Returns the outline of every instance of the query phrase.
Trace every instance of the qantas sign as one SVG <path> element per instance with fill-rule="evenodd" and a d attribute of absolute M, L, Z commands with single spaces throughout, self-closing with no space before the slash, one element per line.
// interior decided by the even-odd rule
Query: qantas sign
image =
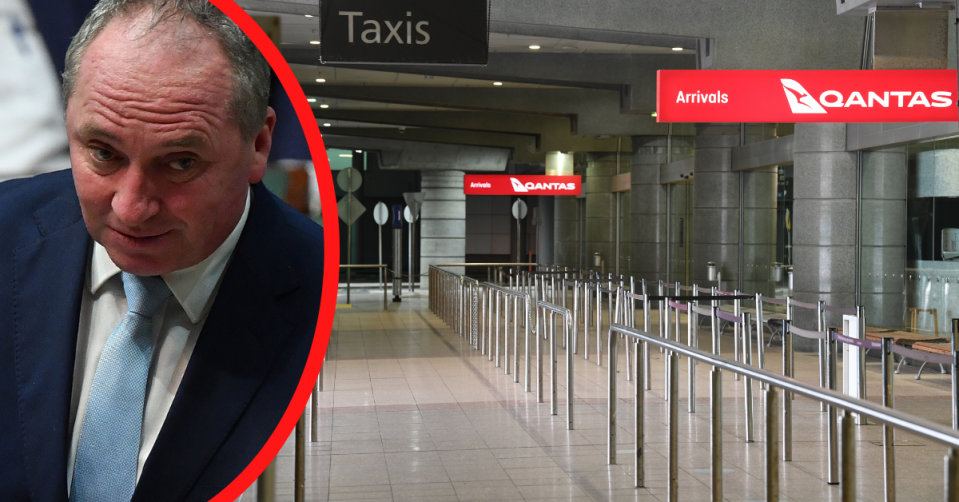
<path fill-rule="evenodd" d="M 581 191 L 581 176 L 511 175 L 466 175 L 464 179 L 464 193 L 468 195 L 579 195 Z"/>
<path fill-rule="evenodd" d="M 823 70 L 796 71 L 776 70 L 660 70 L 657 76 L 657 122 L 953 122 L 959 120 L 956 103 L 957 87 L 956 70 Z"/>

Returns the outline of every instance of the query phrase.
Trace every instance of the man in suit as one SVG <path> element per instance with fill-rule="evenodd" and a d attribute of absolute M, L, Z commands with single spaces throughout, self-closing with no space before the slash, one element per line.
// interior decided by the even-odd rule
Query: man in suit
<path fill-rule="evenodd" d="M 0 500 L 207 500 L 231 482 L 252 459 L 276 427 L 301 377 L 317 320 L 322 279 L 322 230 L 277 199 L 261 185 L 276 117 L 267 105 L 270 70 L 253 45 L 229 19 L 203 0 L 101 0 L 74 39 L 67 56 L 64 84 L 72 169 L 0 185 Z"/>

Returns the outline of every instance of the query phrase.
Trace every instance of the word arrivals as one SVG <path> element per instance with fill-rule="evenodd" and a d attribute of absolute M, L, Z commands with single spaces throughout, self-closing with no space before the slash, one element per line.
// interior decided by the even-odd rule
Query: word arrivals
<path fill-rule="evenodd" d="M 464 179 L 464 193 L 468 195 L 579 195 L 581 191 L 581 176 L 514 175 L 466 175 Z"/>
<path fill-rule="evenodd" d="M 413 20 L 405 20 L 405 44 L 411 44 L 424 45 L 430 43 L 430 34 L 423 29 L 429 25 L 429 21 L 418 21 L 415 25 L 415 30 L 419 38 L 414 39 L 412 34 Z M 359 35 L 363 43 L 372 44 L 381 44 L 381 23 L 376 20 L 369 19 L 362 22 L 362 26 L 371 26 Z M 404 26 L 404 20 L 399 20 L 394 23 L 384 19 L 383 23 L 388 31 L 385 39 L 382 43 L 387 44 L 393 41 L 399 44 L 404 44 L 404 39 L 400 31 Z M 339 16 L 346 16 L 348 21 L 347 39 L 349 43 L 354 43 L 354 18 L 362 18 L 365 13 L 358 11 L 338 11 Z M 407 11 L 406 16 L 411 17 L 413 12 Z"/>
<path fill-rule="evenodd" d="M 919 122 L 951 122 L 959 120 L 956 105 L 956 72 L 948 70 L 834 70 L 662 70 L 657 73 L 657 121 L 662 122 Z"/>
<path fill-rule="evenodd" d="M 692 93 L 685 93 L 681 91 L 677 95 L 676 103 L 728 103 L 728 94 L 723 93 L 720 91 L 714 92 L 716 93 L 703 94 L 699 91 Z"/>

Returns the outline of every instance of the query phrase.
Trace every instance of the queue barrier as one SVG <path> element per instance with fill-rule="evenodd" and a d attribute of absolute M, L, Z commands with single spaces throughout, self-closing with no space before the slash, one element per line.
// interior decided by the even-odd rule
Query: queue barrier
<path fill-rule="evenodd" d="M 722 370 L 740 373 L 746 381 L 756 380 L 766 384 L 765 397 L 765 466 L 766 500 L 779 500 L 779 389 L 783 392 L 783 440 L 792 439 L 786 429 L 791 394 L 798 394 L 826 404 L 831 411 L 844 410 L 841 426 L 841 444 L 833 438 L 829 445 L 829 474 L 827 482 L 841 485 L 843 500 L 855 500 L 855 451 L 853 414 L 868 416 L 884 425 L 884 486 L 888 500 L 895 500 L 895 479 L 893 429 L 899 428 L 946 445 L 949 449 L 944 459 L 944 488 L 947 500 L 956 500 L 959 495 L 959 433 L 954 429 L 958 421 L 954 418 L 953 429 L 893 409 L 892 376 L 892 354 L 907 348 L 896 349 L 890 337 L 882 341 L 884 394 L 882 406 L 838 393 L 834 388 L 820 388 L 737 361 L 728 359 L 690 346 L 621 324 L 613 323 L 608 335 L 610 353 L 609 422 L 607 451 L 608 463 L 616 464 L 616 392 L 615 383 L 617 334 L 626 336 L 628 343 L 659 346 L 666 351 L 670 377 L 667 381 L 668 409 L 667 500 L 679 500 L 678 467 L 678 357 L 682 355 L 711 366 L 711 487 L 713 500 L 722 501 Z M 644 409 L 645 385 L 635 385 L 635 483 L 638 488 L 644 486 Z M 828 342 L 825 347 L 833 370 L 837 342 L 847 343 L 863 349 L 876 347 L 874 342 L 835 334 L 832 329 L 825 332 L 809 331 L 789 326 L 784 335 L 787 340 L 794 334 Z M 643 358 L 636 358 L 637 372 L 642 374 Z M 835 371 L 829 371 L 826 375 L 834 386 Z M 954 320 L 954 329 L 959 335 L 959 320 Z M 951 360 L 955 363 L 959 353 L 955 349 Z M 841 479 L 833 470 L 837 470 L 842 465 Z M 959 386 L 954 370 L 953 386 Z M 835 422 L 830 429 L 835 433 Z M 783 461 L 792 460 L 784 456 Z"/>

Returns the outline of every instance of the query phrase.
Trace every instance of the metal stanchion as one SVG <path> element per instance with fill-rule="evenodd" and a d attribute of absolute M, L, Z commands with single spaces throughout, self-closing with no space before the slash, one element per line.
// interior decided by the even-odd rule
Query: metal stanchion
<path fill-rule="evenodd" d="M 674 351 L 668 355 L 667 364 L 669 368 L 669 382 L 668 429 L 669 450 L 668 455 L 668 474 L 667 499 L 671 502 L 678 502 L 678 430 L 679 426 L 678 421 L 678 375 L 679 363 L 678 356 Z"/>
<path fill-rule="evenodd" d="M 493 288 L 487 288 L 487 308 L 488 306 L 487 315 L 487 337 L 486 342 L 487 348 L 486 353 L 488 360 L 492 361 L 493 353 L 492 355 L 493 347 L 493 343 L 492 345 L 494 324 L 493 320 L 494 310 L 494 298 L 495 294 Z"/>
<path fill-rule="evenodd" d="M 754 413 L 753 390 L 753 384 L 752 379 L 744 376 L 742 380 L 744 384 L 745 414 L 746 425 L 745 436 L 745 441 L 749 443 L 754 441 Z M 751 337 L 751 326 L 749 313 L 741 313 L 743 322 L 742 329 L 743 336 L 742 345 L 743 349 L 742 360 L 742 364 L 752 366 Z"/>
<path fill-rule="evenodd" d="M 534 337 L 536 341 L 537 377 L 536 390 L 537 403 L 543 403 L 543 369 L 542 339 L 541 335 L 543 326 L 541 309 L 540 309 L 537 303 L 535 308 L 536 314 L 536 332 Z"/>
<path fill-rule="evenodd" d="M 723 502 L 722 435 L 722 374 L 719 368 L 714 367 L 711 371 L 711 460 L 711 490 L 713 502 Z M 714 314 L 717 307 L 713 306 Z"/>
<path fill-rule="evenodd" d="M 495 349 L 495 367 L 500 367 L 500 329 L 501 313 L 500 308 L 501 300 L 503 296 L 499 291 L 494 292 L 495 300 Z"/>
<path fill-rule="evenodd" d="M 644 343 L 643 346 L 644 370 L 644 375 L 643 377 L 645 390 L 651 390 L 651 350 L 648 343 Z M 644 278 L 642 283 L 643 293 L 644 331 L 649 334 L 650 330 L 650 321 L 651 317 L 650 310 L 650 303 L 649 298 L 646 292 L 646 284 Z"/>
<path fill-rule="evenodd" d="M 959 319 L 952 319 L 952 328 L 953 334 L 951 346 L 953 357 L 953 361 L 951 378 L 952 388 L 952 424 L 953 428 L 959 430 Z"/>
<path fill-rule="evenodd" d="M 766 415 L 765 426 L 765 453 L 766 475 L 766 502 L 779 502 L 779 464 L 778 441 L 778 397 L 776 387 L 768 386 L 765 392 L 765 411 Z"/>
<path fill-rule="evenodd" d="M 305 413 L 302 413 L 295 427 L 295 456 L 294 489 L 294 502 L 303 502 L 305 498 L 305 436 L 304 432 L 305 424 Z"/>
<path fill-rule="evenodd" d="M 637 342 L 636 349 L 637 353 L 636 362 L 636 370 L 637 380 L 635 384 L 634 417 L 635 456 L 634 461 L 634 483 L 636 487 L 645 487 L 644 464 L 644 438 L 645 386 L 639 380 L 641 375 L 645 374 L 645 365 L 644 358 L 640 356 L 640 349 L 644 353 L 649 354 L 645 343 Z"/>
<path fill-rule="evenodd" d="M 524 382 L 525 392 L 529 393 L 531 390 L 531 380 L 530 376 L 531 366 L 531 337 L 530 337 L 532 328 L 531 309 L 532 305 L 528 296 L 524 299 L 525 309 L 525 348 L 524 346 L 525 355 Z"/>
<path fill-rule="evenodd" d="M 544 315 L 548 315 L 550 320 L 549 325 L 550 362 L 551 374 L 551 396 L 550 409 L 551 415 L 557 415 L 558 376 L 557 375 L 557 346 L 555 336 L 555 325 L 554 318 L 556 314 L 552 311 L 546 312 L 544 310 Z"/>
<path fill-rule="evenodd" d="M 573 296 L 573 323 L 572 330 L 573 328 L 572 341 L 572 347 L 568 349 L 572 354 L 577 354 L 578 344 L 579 307 L 580 299 L 579 291 L 580 287 L 580 282 L 577 280 L 574 281 Z"/>
<path fill-rule="evenodd" d="M 276 477 L 275 458 L 257 479 L 257 483 L 256 498 L 257 502 L 275 502 L 276 500 L 275 488 L 276 482 Z"/>
<path fill-rule="evenodd" d="M 571 332 L 571 324 L 575 324 L 575 318 L 568 310 L 564 317 L 564 339 L 567 341 L 566 360 L 567 383 L 566 381 L 567 393 L 566 399 L 567 403 L 567 430 L 573 430 L 574 426 L 574 361 L 573 352 L 570 347 L 572 345 Z M 565 285 L 564 287 L 564 295 L 565 293 Z"/>
<path fill-rule="evenodd" d="M 601 315 L 602 309 L 602 299 L 601 282 L 596 282 L 596 317 L 595 321 L 596 325 L 596 360 L 597 366 L 601 366 L 602 362 L 602 337 L 601 333 L 602 323 L 602 319 Z"/>
<path fill-rule="evenodd" d="M 670 338 L 671 319 L 669 313 L 669 304 L 668 300 L 661 301 L 660 320 L 664 322 L 663 326 L 661 330 L 661 334 L 665 339 L 669 340 Z M 668 364 L 664 364 L 664 383 L 665 389 L 669 389 L 671 384 L 670 377 L 670 368 Z M 663 395 L 665 401 L 669 401 L 671 397 L 668 391 Z M 666 351 L 666 357 L 668 360 L 668 351 Z"/>
<path fill-rule="evenodd" d="M 895 468 L 894 445 L 894 428 L 883 423 L 883 453 L 885 502 L 895 502 Z M 890 337 L 883 337 L 881 349 L 882 369 L 882 383 L 883 387 L 882 400 L 882 405 L 889 408 L 894 408 L 894 402 L 893 373 L 894 369 L 892 349 L 894 339 Z"/>
<path fill-rule="evenodd" d="M 853 414 L 848 411 L 844 411 L 842 418 L 842 468 L 841 497 L 842 502 L 856 502 L 855 466 L 855 459 L 854 424 Z"/>
<path fill-rule="evenodd" d="M 688 359 L 688 413 L 695 413 L 695 401 L 696 397 L 695 386 L 695 377 L 696 359 L 689 357 Z M 693 301 L 687 302 L 687 344 L 692 347 L 698 348 L 698 337 L 695 326 L 694 319 L 695 314 L 693 310 Z M 677 331 L 679 324 L 677 319 Z"/>
<path fill-rule="evenodd" d="M 947 502 L 959 502 L 959 451 L 953 448 L 950 448 L 944 458 L 944 500 Z"/>
<path fill-rule="evenodd" d="M 830 404 L 827 408 L 828 474 L 828 484 L 838 484 L 840 481 L 839 477 L 837 431 L 837 409 Z M 833 332 L 830 328 L 828 332 L 828 338 L 824 343 L 827 365 L 825 374 L 829 389 L 835 391 L 836 389 L 836 343 L 833 337 Z"/>
<path fill-rule="evenodd" d="M 743 344 L 741 339 L 744 333 L 744 325 L 742 326 L 738 323 L 733 323 L 734 356 L 734 360 L 744 362 L 742 355 L 742 348 Z M 734 310 L 733 315 L 739 317 L 741 314 L 741 301 L 737 299 L 733 301 L 734 305 Z M 735 381 L 739 381 L 741 377 L 738 373 L 734 373 L 733 377 Z M 740 292 L 738 290 L 734 290 L 734 295 L 738 296 Z M 750 439 L 747 433 L 747 442 L 750 442 Z"/>
<path fill-rule="evenodd" d="M 616 346 L 614 337 L 614 333 L 611 329 L 608 334 L 610 350 L 610 359 L 608 365 L 608 377 L 607 381 L 608 389 L 608 414 L 607 460 L 609 465 L 616 464 L 616 393 L 616 368 L 618 362 L 614 356 Z"/>
<path fill-rule="evenodd" d="M 756 313 L 756 321 L 757 339 L 758 343 L 757 352 L 759 368 L 765 368 L 765 364 L 764 329 L 764 322 L 762 302 L 762 294 L 757 292 L 755 297 Z M 763 382 L 761 385 L 761 389 L 765 390 L 767 385 Z"/>
<path fill-rule="evenodd" d="M 821 340 L 819 342 L 819 373 L 820 387 L 824 389 L 827 385 L 828 359 L 825 355 L 825 345 L 829 342 Z M 817 314 L 817 331 L 821 332 L 826 331 L 824 315 L 824 308 L 825 302 L 821 300 L 817 302 L 818 307 Z M 820 401 L 820 411 L 826 411 L 826 404 Z"/>
<path fill-rule="evenodd" d="M 318 442 L 318 436 L 317 431 L 318 429 L 318 402 L 319 392 L 318 387 L 319 385 L 318 380 L 314 384 L 311 397 L 311 442 Z"/>
<path fill-rule="evenodd" d="M 791 393 L 784 390 L 782 399 L 783 417 L 783 461 L 792 461 L 792 400 Z M 792 340 L 792 335 L 787 328 L 787 321 L 783 320 L 782 325 L 783 363 L 783 376 L 790 378 L 793 376 Z"/>

